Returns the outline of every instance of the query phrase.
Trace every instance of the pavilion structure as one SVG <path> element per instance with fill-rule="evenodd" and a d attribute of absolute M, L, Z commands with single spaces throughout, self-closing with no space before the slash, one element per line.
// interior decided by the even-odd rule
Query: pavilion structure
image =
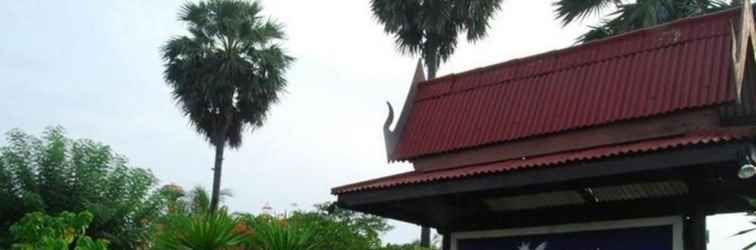
<path fill-rule="evenodd" d="M 753 179 L 744 179 L 756 158 L 756 101 L 753 10 L 748 0 L 743 7 L 690 18 L 564 49 L 505 62 L 425 81 L 421 68 L 416 72 L 406 102 L 393 130 L 393 110 L 384 126 L 388 161 L 408 161 L 415 167 L 413 171 L 333 188 L 340 207 L 435 228 L 444 237 L 443 250 L 557 249 L 648 250 L 705 250 L 707 241 L 706 215 L 753 210 L 741 196 L 756 196 Z"/>

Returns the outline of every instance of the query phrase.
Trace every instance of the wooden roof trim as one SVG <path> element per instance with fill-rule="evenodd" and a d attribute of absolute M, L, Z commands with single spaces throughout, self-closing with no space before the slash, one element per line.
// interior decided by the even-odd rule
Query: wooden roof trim
<path fill-rule="evenodd" d="M 426 171 L 444 169 L 521 158 L 528 158 L 541 155 L 588 148 L 599 146 L 605 146 L 679 135 L 703 129 L 712 129 L 720 126 L 717 108 L 706 108 L 637 120 L 631 120 L 608 125 L 530 138 L 480 147 L 427 156 L 411 160 L 415 169 L 421 171 Z"/>

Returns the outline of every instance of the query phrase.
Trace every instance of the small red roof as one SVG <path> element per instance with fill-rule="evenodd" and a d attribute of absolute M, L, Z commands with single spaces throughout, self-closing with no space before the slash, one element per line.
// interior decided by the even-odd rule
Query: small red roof
<path fill-rule="evenodd" d="M 341 194 L 350 192 L 388 188 L 398 186 L 456 179 L 467 177 L 501 173 L 520 169 L 542 167 L 557 167 L 572 162 L 593 160 L 659 151 L 687 146 L 730 142 L 751 137 L 753 133 L 751 128 L 729 129 L 721 129 L 700 131 L 672 137 L 653 139 L 636 142 L 614 145 L 603 146 L 594 148 L 550 154 L 524 159 L 517 159 L 479 165 L 432 171 L 413 171 L 371 180 L 338 187 L 332 189 L 332 194 Z"/>
<path fill-rule="evenodd" d="M 424 82 L 419 85 L 412 109 L 396 149 L 396 160 L 409 160 L 417 157 L 553 133 L 701 107 L 732 102 L 736 97 L 731 78 L 732 53 L 731 22 L 737 23 L 738 9 L 688 19 L 570 48 L 507 62 Z"/>

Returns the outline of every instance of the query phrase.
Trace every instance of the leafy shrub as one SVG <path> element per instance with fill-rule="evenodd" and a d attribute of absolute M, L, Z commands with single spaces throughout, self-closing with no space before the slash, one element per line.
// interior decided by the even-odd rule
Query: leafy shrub
<path fill-rule="evenodd" d="M 224 208 L 212 213 L 194 214 L 190 215 L 182 214 L 169 214 L 164 223 L 158 225 L 159 228 L 156 236 L 155 249 L 178 249 L 211 250 L 238 249 L 249 242 L 251 232 L 242 220 L 228 214 Z"/>
<path fill-rule="evenodd" d="M 330 202 L 315 205 L 316 210 L 312 211 L 299 211 L 292 214 L 288 219 L 288 224 L 302 226 L 308 228 L 317 233 L 313 236 L 313 240 L 317 246 L 316 249 L 340 250 L 432 250 L 438 248 L 424 248 L 419 246 L 419 241 L 407 244 L 389 244 L 383 245 L 380 236 L 393 228 L 384 219 L 380 217 L 348 210 L 342 209 Z"/>
<path fill-rule="evenodd" d="M 13 245 L 13 249 L 24 250 L 44 249 L 49 250 L 69 250 L 73 244 L 75 250 L 103 250 L 107 249 L 108 242 L 105 240 L 94 240 L 90 237 L 85 235 L 88 226 L 94 217 L 90 212 L 83 212 L 76 214 L 68 212 L 64 212 L 55 217 L 44 214 L 40 212 L 33 212 L 23 217 L 18 223 L 11 226 L 10 231 L 17 243 Z"/>
<path fill-rule="evenodd" d="M 314 241 L 315 231 L 302 225 L 292 224 L 285 218 L 280 219 L 264 215 L 256 216 L 245 214 L 230 215 L 224 207 L 214 213 L 171 213 L 162 222 L 157 225 L 158 229 L 155 239 L 155 249 L 161 250 L 165 249 L 220 250 L 232 249 L 277 250 L 319 250 L 328 248 L 318 248 L 317 242 Z"/>
<path fill-rule="evenodd" d="M 313 236 L 313 241 L 317 244 L 318 249 L 339 250 L 365 250 L 380 249 L 382 244 L 380 238 L 381 235 L 391 229 L 385 219 L 379 217 L 343 209 L 339 208 L 332 203 L 323 203 L 316 206 L 316 211 L 302 211 L 293 213 L 288 219 L 289 223 L 309 228 L 318 233 Z"/>
<path fill-rule="evenodd" d="M 248 215 L 244 216 L 246 224 L 250 226 L 253 233 L 249 234 L 251 240 L 250 248 L 262 250 L 304 250 L 325 249 L 323 248 L 318 248 L 318 244 L 315 240 L 316 232 L 310 228 L 301 224 L 295 224 L 289 223 L 289 220 L 285 218 L 279 219 L 265 215 L 254 217 Z"/>
<path fill-rule="evenodd" d="M 65 211 L 89 211 L 95 216 L 87 232 L 92 236 L 109 239 L 112 249 L 134 249 L 145 245 L 151 222 L 159 216 L 164 204 L 160 195 L 154 191 L 157 180 L 148 170 L 130 167 L 124 157 L 114 153 L 107 145 L 84 139 L 74 140 L 66 137 L 62 128 L 48 128 L 41 139 L 18 130 L 12 130 L 7 133 L 7 144 L 0 147 L 0 250 L 9 246 L 7 233 L 10 225 L 28 213 L 37 211 L 50 214 L 55 214 Z"/>
<path fill-rule="evenodd" d="M 210 212 L 210 194 L 203 186 L 197 186 L 191 189 L 188 193 L 184 191 L 183 187 L 175 184 L 169 184 L 160 188 L 159 193 L 164 198 L 166 205 L 167 213 L 175 215 L 180 214 L 186 215 L 199 214 L 204 214 Z M 231 196 L 231 191 L 223 189 L 220 193 L 220 201 L 223 202 L 226 198 Z"/>

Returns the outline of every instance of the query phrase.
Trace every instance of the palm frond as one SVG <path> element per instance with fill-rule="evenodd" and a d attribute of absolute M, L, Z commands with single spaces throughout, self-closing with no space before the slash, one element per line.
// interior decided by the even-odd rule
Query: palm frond
<path fill-rule="evenodd" d="M 620 0 L 561 0 L 554 3 L 555 8 L 556 18 L 561 20 L 563 25 L 567 25 L 575 21 L 582 20 L 587 17 L 593 15 L 598 15 L 605 11 L 610 7 L 622 4 Z"/>
<path fill-rule="evenodd" d="M 752 249 L 755 245 L 756 247 L 756 242 L 753 242 L 749 244 L 743 248 L 743 250 L 747 250 Z"/>
<path fill-rule="evenodd" d="M 731 236 L 737 236 L 749 233 L 756 230 L 756 228 L 750 228 L 752 229 L 743 230 L 736 233 Z"/>
<path fill-rule="evenodd" d="M 472 43 L 485 37 L 491 20 L 496 12 L 500 8 L 501 0 L 479 1 L 457 0 L 408 0 L 404 1 L 386 0 L 370 0 L 371 9 L 375 18 L 383 27 L 385 32 L 391 34 L 394 38 L 397 50 L 403 54 L 418 55 L 422 58 L 428 70 L 430 76 L 434 76 L 436 70 L 441 63 L 446 61 L 453 53 L 457 45 L 457 39 L 460 33 L 466 33 L 466 39 Z"/>
<path fill-rule="evenodd" d="M 737 6 L 737 1 L 728 2 L 724 0 L 641 0 L 623 3 L 622 1 L 606 0 L 591 0 L 587 1 L 579 0 L 562 0 L 554 4 L 556 16 L 565 25 L 584 18 L 590 15 L 599 15 L 613 6 L 616 10 L 607 14 L 600 25 L 591 26 L 591 30 L 580 36 L 577 40 L 581 43 L 610 36 L 683 18 L 717 11 Z"/>

